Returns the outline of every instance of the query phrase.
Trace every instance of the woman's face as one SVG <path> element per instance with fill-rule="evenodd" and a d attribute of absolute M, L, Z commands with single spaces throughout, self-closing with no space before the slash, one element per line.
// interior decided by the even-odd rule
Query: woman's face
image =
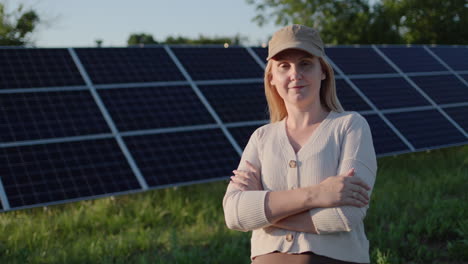
<path fill-rule="evenodd" d="M 275 56 L 272 60 L 272 65 L 270 83 L 277 91 L 284 101 L 286 105 L 293 105 L 300 106 L 301 108 L 309 106 L 313 104 L 320 104 L 320 91 L 321 81 L 325 79 L 326 75 L 322 69 L 319 58 L 300 50 L 288 49 Z"/>

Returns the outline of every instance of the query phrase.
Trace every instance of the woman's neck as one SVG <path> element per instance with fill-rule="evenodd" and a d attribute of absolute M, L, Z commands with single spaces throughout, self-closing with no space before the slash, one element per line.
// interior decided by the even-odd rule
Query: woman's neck
<path fill-rule="evenodd" d="M 318 123 L 325 119 L 329 112 L 320 104 L 315 104 L 310 107 L 306 109 L 302 109 L 298 107 L 294 106 L 286 106 L 288 114 L 287 118 L 286 116 L 287 127 L 292 130 L 298 130 L 305 129 Z"/>

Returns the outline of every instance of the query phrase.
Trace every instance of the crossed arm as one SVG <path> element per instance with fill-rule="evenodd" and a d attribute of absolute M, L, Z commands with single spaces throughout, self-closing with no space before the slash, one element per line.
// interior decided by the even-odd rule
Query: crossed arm
<path fill-rule="evenodd" d="M 316 208 L 324 208 L 341 206 L 345 205 L 359 207 L 364 207 L 368 204 L 369 198 L 367 192 L 371 189 L 364 181 L 354 176 L 354 169 L 351 169 L 343 174 L 329 177 L 320 184 L 292 190 L 267 192 L 265 199 L 265 212 L 267 220 L 271 225 L 279 228 L 303 232 L 318 233 L 312 220 L 309 210 Z M 248 171 L 237 170 L 233 171 L 235 175 L 231 177 L 231 185 L 241 191 L 261 191 L 262 187 L 259 170 L 246 160 Z"/>

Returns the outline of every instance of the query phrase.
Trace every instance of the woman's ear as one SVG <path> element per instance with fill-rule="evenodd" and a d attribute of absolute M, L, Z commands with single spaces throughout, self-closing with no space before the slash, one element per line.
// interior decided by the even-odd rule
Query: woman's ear
<path fill-rule="evenodd" d="M 270 85 L 274 87 L 273 80 L 271 73 L 269 74 L 268 75 L 268 80 L 270 84 Z"/>
<path fill-rule="evenodd" d="M 326 78 L 326 73 L 322 71 L 321 78 L 321 80 L 325 80 Z"/>

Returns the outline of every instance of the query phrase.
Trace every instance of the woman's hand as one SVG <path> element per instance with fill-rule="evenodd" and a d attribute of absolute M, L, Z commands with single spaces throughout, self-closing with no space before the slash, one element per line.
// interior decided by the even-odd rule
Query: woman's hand
<path fill-rule="evenodd" d="M 367 205 L 369 201 L 369 197 L 367 191 L 371 189 L 366 183 L 357 177 L 354 177 L 354 169 L 351 169 L 344 174 L 330 177 L 324 180 L 318 185 L 317 202 L 318 207 L 333 207 L 347 205 L 359 207 L 363 207 Z"/>
<path fill-rule="evenodd" d="M 235 175 L 231 177 L 231 181 L 235 186 L 237 188 L 243 191 L 262 190 L 263 190 L 259 169 L 254 166 L 248 161 L 246 161 L 247 166 L 249 170 L 248 171 L 236 170 L 232 171 Z"/>

